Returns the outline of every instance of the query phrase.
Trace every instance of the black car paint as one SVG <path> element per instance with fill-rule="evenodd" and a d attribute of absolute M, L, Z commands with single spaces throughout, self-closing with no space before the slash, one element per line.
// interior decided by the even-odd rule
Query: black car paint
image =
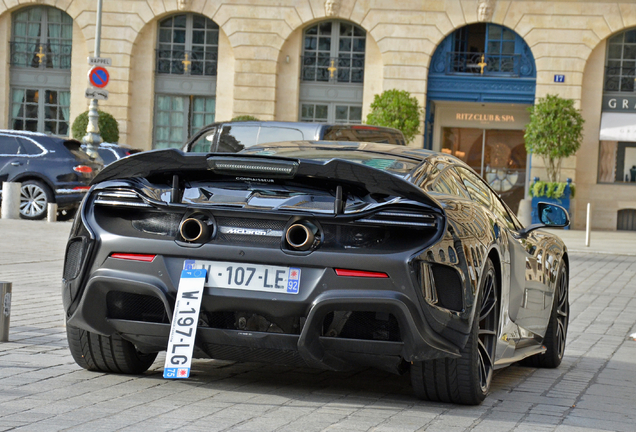
<path fill-rule="evenodd" d="M 493 261 L 500 279 L 501 311 L 509 311 L 510 319 L 531 321 L 542 317 L 554 290 L 558 262 L 567 262 L 565 246 L 555 237 L 536 230 L 523 239 L 515 237 L 515 230 L 503 229 L 503 222 L 494 213 L 470 200 L 437 193 L 430 189 L 436 179 L 419 178 L 417 168 L 411 175 L 400 177 L 340 160 L 330 161 L 331 167 L 300 163 L 298 174 L 353 186 L 358 183 L 381 194 L 397 196 L 397 204 L 417 206 L 438 216 L 437 232 L 419 246 L 377 255 L 365 250 L 347 254 L 323 251 L 301 254 L 289 253 L 282 249 L 271 249 L 267 253 L 238 244 L 188 244 L 151 235 L 141 236 L 133 230 L 118 232 L 119 236 L 106 235 L 109 229 L 97 220 L 93 199 L 100 190 L 119 188 L 131 189 L 144 196 L 144 201 L 181 216 L 194 209 L 213 212 L 215 216 L 240 215 L 247 218 L 259 217 L 262 212 L 258 209 L 235 211 L 230 208 L 208 208 L 202 203 L 173 203 L 164 198 L 173 190 L 167 181 L 159 188 L 148 181 L 148 177 L 176 174 L 186 178 L 198 172 L 196 179 L 185 181 L 181 187 L 198 188 L 198 182 L 204 183 L 209 167 L 207 156 L 168 150 L 146 153 L 115 163 L 100 174 L 72 230 L 69 242 L 80 241 L 85 243 L 83 259 L 75 277 L 64 280 L 63 297 L 68 323 L 101 334 L 120 333 L 143 351 L 157 351 L 165 349 L 170 323 L 152 323 L 106 318 L 106 293 L 114 289 L 158 298 L 166 309 L 166 318 L 170 318 L 183 259 L 197 259 L 300 266 L 311 275 L 302 287 L 303 295 L 291 298 L 259 292 L 240 292 L 224 289 L 205 289 L 208 297 L 203 306 L 209 310 L 248 310 L 274 317 L 294 315 L 306 317 L 305 326 L 299 335 L 246 332 L 227 329 L 199 328 L 200 342 L 248 349 L 297 351 L 305 364 L 337 370 L 348 369 L 353 363 L 372 365 L 396 372 L 401 370 L 401 362 L 455 356 L 466 341 L 473 319 L 480 276 L 488 258 Z M 319 333 L 325 314 L 346 306 L 354 310 L 371 310 L 395 314 L 400 327 L 402 342 L 329 338 Z M 460 306 L 453 309 L 440 306 L 438 299 L 427 297 L 421 268 L 435 265 L 455 269 L 458 285 L 435 287 L 441 290 L 454 290 L 461 300 Z M 509 349 L 540 346 L 541 331 L 531 334 L 512 330 L 498 344 L 497 357 L 503 366 L 516 356 Z M 422 166 L 437 164 L 445 169 L 462 162 L 432 152 L 376 146 L 369 150 L 388 155 L 397 153 L 420 161 Z M 389 276 L 388 280 L 340 279 L 333 273 L 333 268 L 344 265 L 350 254 L 355 256 L 350 264 L 360 270 L 384 270 Z M 138 263 L 110 258 L 110 253 L 121 251 L 158 254 L 152 263 Z M 337 215 L 316 213 L 304 215 L 322 224 L 359 219 L 361 214 Z M 543 307 L 525 303 L 529 289 L 539 292 Z M 297 212 L 279 210 L 274 217 L 291 220 L 300 216 Z M 373 213 L 387 204 L 376 203 L 362 212 Z M 263 155 L 241 155 L 235 157 L 268 158 Z M 528 286 L 537 281 L 541 281 L 541 287 Z M 516 266 L 511 276 L 511 263 Z"/>
<path fill-rule="evenodd" d="M 26 140 L 38 146 L 42 151 L 38 154 L 3 154 L 0 150 L 0 182 L 22 182 L 28 180 L 38 180 L 47 186 L 54 195 L 54 200 L 58 205 L 58 210 L 76 208 L 85 195 L 86 190 L 73 192 L 74 188 L 79 187 L 86 188 L 98 171 L 102 168 L 102 164 L 97 164 L 86 155 L 82 154 L 80 149 L 76 155 L 65 146 L 66 139 L 40 134 L 16 131 L 0 131 L 0 138 Z M 92 173 L 77 173 L 73 168 L 79 165 L 85 165 L 91 167 Z"/>

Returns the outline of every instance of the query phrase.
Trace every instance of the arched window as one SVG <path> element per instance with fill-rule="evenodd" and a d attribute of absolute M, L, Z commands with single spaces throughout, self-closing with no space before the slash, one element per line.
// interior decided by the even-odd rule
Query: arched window
<path fill-rule="evenodd" d="M 366 32 L 360 27 L 351 23 L 338 20 L 322 22 L 306 29 L 304 33 L 301 80 L 300 120 L 309 122 L 348 123 L 361 123 L 362 111 L 362 86 L 364 79 L 364 72 L 366 41 Z"/>
<path fill-rule="evenodd" d="M 217 72 L 219 27 L 211 20 L 201 15 L 189 14 L 180 14 L 165 19 L 159 23 L 156 57 L 154 144 L 155 148 L 181 147 L 186 140 L 204 126 L 214 121 L 215 113 L 216 78 Z"/>
<path fill-rule="evenodd" d="M 10 64 L 11 101 L 10 120 L 12 129 L 46 132 L 64 136 L 68 135 L 70 99 L 70 69 L 71 63 L 73 22 L 71 17 L 61 10 L 51 7 L 31 7 L 14 12 L 12 16 L 12 30 Z M 47 74 L 44 86 L 41 77 L 43 73 Z"/>
<path fill-rule="evenodd" d="M 611 92 L 633 92 L 636 75 L 636 29 L 632 29 L 618 34 L 609 39 L 607 49 L 606 69 L 604 90 Z"/>

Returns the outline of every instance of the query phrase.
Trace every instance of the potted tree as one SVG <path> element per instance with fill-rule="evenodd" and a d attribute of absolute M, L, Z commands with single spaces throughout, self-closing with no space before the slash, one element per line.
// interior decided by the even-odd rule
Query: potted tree
<path fill-rule="evenodd" d="M 532 223 L 538 223 L 537 206 L 538 202 L 549 202 L 561 205 L 569 211 L 570 198 L 574 196 L 574 186 L 569 178 L 567 182 L 561 182 L 560 175 L 562 160 L 575 154 L 581 146 L 583 126 L 584 120 L 579 110 L 574 107 L 574 100 L 548 94 L 543 98 L 539 98 L 536 104 L 528 109 L 530 113 L 530 121 L 526 127 L 524 138 L 527 152 L 542 157 L 547 173 L 547 181 L 542 181 L 536 176 L 530 188 L 530 194 L 532 198 Z"/>
<path fill-rule="evenodd" d="M 418 100 L 407 91 L 394 89 L 392 90 L 387 90 L 380 94 L 375 96 L 371 106 L 371 110 L 367 117 L 366 123 L 370 125 L 390 127 L 400 130 L 403 134 L 407 142 L 411 142 L 419 131 L 420 123 L 420 119 L 422 112 Z"/>

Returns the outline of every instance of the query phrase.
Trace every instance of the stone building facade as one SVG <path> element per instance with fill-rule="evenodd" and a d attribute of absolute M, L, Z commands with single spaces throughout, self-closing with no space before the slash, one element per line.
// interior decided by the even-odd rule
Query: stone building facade
<path fill-rule="evenodd" d="M 636 229 L 636 100 L 633 96 L 636 63 L 636 1 L 583 0 L 399 0 L 104 0 L 101 55 L 112 59 L 108 100 L 99 104 L 119 121 L 121 142 L 142 149 L 176 146 L 203 124 L 249 114 L 263 120 L 363 123 L 374 95 L 388 89 L 409 90 L 424 108 L 422 135 L 411 144 L 446 151 L 464 159 L 514 203 L 519 201 L 533 176 L 545 177 L 540 159 L 528 157 L 523 148 L 523 128 L 528 119 L 527 106 L 548 93 L 574 99 L 586 119 L 584 143 L 578 154 L 565 162 L 561 176 L 573 178 L 578 190 L 573 211 L 574 227 L 581 228 L 585 220 L 585 202 L 593 203 L 593 229 Z M 87 57 L 94 54 L 96 0 L 0 0 L 0 43 L 8 49 L 0 51 L 0 102 L 0 127 L 46 131 L 66 136 L 73 119 L 87 108 Z"/>

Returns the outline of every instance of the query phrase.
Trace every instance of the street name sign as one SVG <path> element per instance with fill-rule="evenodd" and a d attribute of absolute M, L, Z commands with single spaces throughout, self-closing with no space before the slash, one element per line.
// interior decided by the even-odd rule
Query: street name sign
<path fill-rule="evenodd" d="M 110 58 L 92 57 L 88 57 L 88 64 L 94 66 L 111 66 L 112 62 Z"/>

